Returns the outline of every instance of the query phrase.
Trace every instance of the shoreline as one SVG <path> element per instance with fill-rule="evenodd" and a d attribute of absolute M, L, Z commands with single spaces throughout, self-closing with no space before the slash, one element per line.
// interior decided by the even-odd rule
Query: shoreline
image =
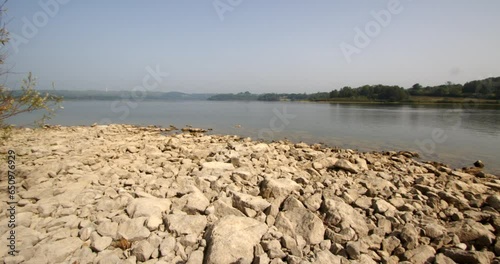
<path fill-rule="evenodd" d="M 487 107 L 492 107 L 493 109 L 500 108 L 500 103 L 487 102 L 467 101 L 466 100 L 462 101 L 438 102 L 423 102 L 419 101 L 399 102 L 389 102 L 367 101 L 317 101 L 308 100 L 306 101 L 255 101 L 258 102 L 288 102 L 309 103 L 332 104 L 350 104 L 357 105 L 355 104 L 378 105 L 386 105 L 403 106 L 401 105 L 408 106 L 448 106 L 450 107 L 458 105 L 464 105 L 471 104 L 476 105 L 482 107 L 482 106 Z"/>
<path fill-rule="evenodd" d="M 127 125 L 97 125 L 93 126 L 54 126 L 39 129 L 15 128 L 11 138 L 0 145 L 0 154 L 5 155 L 14 149 L 16 157 L 17 186 L 16 230 L 19 254 L 15 257 L 8 256 L 6 247 L 0 249 L 0 258 L 15 262 L 35 263 L 58 262 L 123 262 L 149 261 L 163 263 L 228 263 L 238 261 L 242 263 L 338 263 L 342 262 L 361 263 L 396 263 L 400 261 L 450 263 L 445 261 L 480 263 L 500 261 L 500 178 L 477 169 L 455 170 L 443 164 L 417 161 L 412 152 L 360 152 L 348 149 L 334 148 L 283 141 L 265 143 L 237 136 L 190 133 L 163 135 L 159 128 Z M 0 201 L 7 201 L 7 179 L 1 178 Z M 0 213 L 2 223 L 7 219 L 7 204 L 1 202 Z M 1 225 L 2 240 L 9 232 L 7 225 Z M 7 174 L 2 166 L 0 170 L 3 176 Z M 235 254 L 228 254 L 228 247 Z"/>
<path fill-rule="evenodd" d="M 255 139 L 250 135 L 243 135 L 235 133 L 220 133 L 216 132 L 211 128 L 199 128 L 188 125 L 182 128 L 171 125 L 167 126 L 151 125 L 117 124 L 110 124 L 108 125 L 129 126 L 154 131 L 156 130 L 164 135 L 174 135 L 184 133 L 200 133 L 208 135 L 222 137 L 227 136 L 231 136 L 243 138 L 251 138 L 252 141 L 264 143 L 268 144 L 278 142 L 283 142 L 290 144 L 304 143 L 312 146 L 313 145 L 321 146 L 323 148 L 350 150 L 361 153 L 374 153 L 378 154 L 389 153 L 398 153 L 405 152 L 412 153 L 414 158 L 423 163 L 432 163 L 445 165 L 450 168 L 460 170 L 467 168 L 475 169 L 472 167 L 475 160 L 452 161 L 450 156 L 447 161 L 440 159 L 431 159 L 421 156 L 419 152 L 414 150 L 409 150 L 402 148 L 394 148 L 379 146 L 373 147 L 369 147 L 358 145 L 345 144 L 344 146 L 333 143 L 326 143 L 322 141 L 314 140 L 296 140 L 287 137 L 270 139 Z M 91 125 L 76 125 L 72 126 L 60 125 L 45 125 L 45 129 L 47 129 L 62 127 L 93 127 L 99 125 L 95 123 Z M 500 175 L 498 169 L 492 168 L 485 163 L 485 167 L 480 169 L 487 173 Z M 37 127 L 31 126 L 13 126 L 17 129 L 22 129 L 26 128 L 33 129 L 38 129 Z"/>
<path fill-rule="evenodd" d="M 307 103 L 319 103 L 342 104 L 362 104 L 385 105 L 416 105 L 414 106 L 423 105 L 449 106 L 458 105 L 471 104 L 479 106 L 494 107 L 500 107 L 500 100 L 469 98 L 464 98 L 461 100 L 456 100 L 456 98 L 452 98 L 448 100 L 444 99 L 438 99 L 434 97 L 429 97 L 437 101 L 429 100 L 430 101 L 422 100 L 393 102 L 387 101 L 369 101 L 363 100 L 359 101 L 339 100 L 278 100 L 274 101 L 258 100 L 213 100 L 191 99 L 156 99 L 150 98 L 141 100 L 148 102 L 168 102 L 166 103 L 179 102 L 206 101 L 213 102 L 258 102 L 271 103 L 276 102 Z M 77 99 L 74 98 L 64 99 L 64 101 L 74 102 L 85 101 L 114 101 L 123 99 L 118 97 L 116 98 L 99 98 Z"/>

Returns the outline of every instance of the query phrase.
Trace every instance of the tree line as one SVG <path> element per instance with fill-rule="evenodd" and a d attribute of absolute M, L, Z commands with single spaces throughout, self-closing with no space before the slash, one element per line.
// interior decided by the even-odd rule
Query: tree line
<path fill-rule="evenodd" d="M 346 86 L 338 90 L 333 90 L 330 92 L 319 92 L 310 94 L 302 93 L 274 93 L 254 94 L 249 92 L 218 94 L 210 97 L 208 100 L 222 101 L 364 101 L 387 102 L 410 102 L 412 96 L 442 97 L 494 99 L 500 99 L 500 77 L 495 77 L 482 80 L 471 81 L 464 84 L 456 84 L 449 82 L 442 85 L 424 87 L 418 83 L 409 88 L 391 85 L 366 85 L 354 88 Z"/>
<path fill-rule="evenodd" d="M 459 84 L 454 84 L 448 81 L 446 84 L 432 87 L 423 87 L 418 83 L 414 85 L 408 90 L 410 95 L 419 96 L 428 96 L 451 97 L 458 97 L 492 99 L 500 99 L 500 77 L 494 77 L 481 80 L 476 80 L 468 82 L 463 85 Z"/>

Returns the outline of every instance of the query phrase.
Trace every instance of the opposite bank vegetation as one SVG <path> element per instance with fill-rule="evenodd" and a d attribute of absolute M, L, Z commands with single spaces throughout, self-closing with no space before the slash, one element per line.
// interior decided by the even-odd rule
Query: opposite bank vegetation
<path fill-rule="evenodd" d="M 406 103 L 429 104 L 464 103 L 500 105 L 500 77 L 472 81 L 463 84 L 454 84 L 450 82 L 442 85 L 424 87 L 418 83 L 409 88 L 404 88 L 399 86 L 377 85 L 366 85 L 356 88 L 346 87 L 328 92 L 306 93 L 272 93 L 256 94 L 248 92 L 219 94 L 207 93 L 197 93 L 191 94 L 179 92 L 160 92 L 154 91 L 137 95 L 130 91 L 65 90 L 40 90 L 43 92 L 69 100 L 117 100 L 135 99 L 139 96 L 141 100 L 173 101 L 192 100 L 233 101 L 303 101 L 349 103 Z"/>
<path fill-rule="evenodd" d="M 350 102 L 383 102 L 416 103 L 447 103 L 466 102 L 499 104 L 500 94 L 500 77 L 468 82 L 463 85 L 449 82 L 443 85 L 423 87 L 418 83 L 407 89 L 399 86 L 377 85 L 365 85 L 357 88 L 345 87 L 339 90 L 333 90 L 330 92 L 321 92 L 310 94 L 302 93 L 276 93 L 254 94 L 248 92 L 244 92 L 235 94 L 218 94 L 207 99 L 210 100 L 245 100 L 249 101 L 253 100 L 262 101 L 317 101 Z"/>

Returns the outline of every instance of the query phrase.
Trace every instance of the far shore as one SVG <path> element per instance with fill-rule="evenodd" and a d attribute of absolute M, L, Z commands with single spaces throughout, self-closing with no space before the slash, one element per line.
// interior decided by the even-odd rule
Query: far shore
<path fill-rule="evenodd" d="M 488 100 L 464 98 L 463 100 L 455 100 L 443 101 L 439 100 L 419 101 L 402 101 L 394 102 L 386 101 L 344 100 L 289 100 L 273 101 L 251 100 L 200 100 L 192 99 L 188 100 L 168 99 L 159 99 L 148 98 L 140 101 L 163 102 L 173 102 L 196 101 L 224 102 L 265 102 L 265 103 L 282 102 L 314 103 L 358 104 L 369 104 L 380 105 L 384 104 L 389 105 L 389 104 L 396 105 L 442 105 L 465 104 L 470 104 L 490 106 L 500 106 L 500 101 L 492 100 Z M 70 99 L 62 98 L 66 101 L 76 102 L 81 101 L 109 101 L 122 100 L 122 98 L 117 97 L 115 98 L 104 98 L 100 99 L 96 98 L 81 99 L 69 98 Z"/>
<path fill-rule="evenodd" d="M 351 104 L 382 104 L 405 105 L 442 105 L 444 106 L 449 105 L 463 105 L 468 104 L 486 106 L 500 106 L 500 101 L 498 100 L 481 99 L 473 98 L 456 98 L 434 97 L 420 97 L 407 101 L 392 102 L 386 101 L 378 101 L 356 100 L 337 100 L 339 99 L 325 100 L 312 101 L 308 100 L 303 102 L 313 102 L 328 103 Z"/>

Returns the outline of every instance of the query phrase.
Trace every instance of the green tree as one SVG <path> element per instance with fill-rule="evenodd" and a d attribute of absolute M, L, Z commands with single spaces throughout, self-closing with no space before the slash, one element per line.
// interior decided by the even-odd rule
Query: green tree
<path fill-rule="evenodd" d="M 411 87 L 416 90 L 422 89 L 423 88 L 422 85 L 421 85 L 418 83 L 415 84 Z"/>
<path fill-rule="evenodd" d="M 266 94 L 259 95 L 257 100 L 262 101 L 278 101 L 280 100 L 280 96 L 278 94 L 274 93 L 266 93 Z"/>
<path fill-rule="evenodd" d="M 463 87 L 463 91 L 462 92 L 466 94 L 474 94 L 476 91 L 477 87 L 478 87 L 480 82 L 478 81 L 473 81 L 465 83 Z"/>
<path fill-rule="evenodd" d="M 380 88 L 381 92 L 378 95 L 378 99 L 380 100 L 392 102 L 399 102 L 408 100 L 409 98 L 408 92 L 403 88 L 398 86 L 381 86 Z"/>
<path fill-rule="evenodd" d="M 486 96 L 492 93 L 493 93 L 493 82 L 491 78 L 490 78 L 482 81 L 479 87 L 476 92 L 484 96 Z"/>
<path fill-rule="evenodd" d="M 311 94 L 308 97 L 309 100 L 316 101 L 327 100 L 329 98 L 330 94 L 331 93 L 323 92 L 319 92 Z"/>
<path fill-rule="evenodd" d="M 456 97 L 460 97 L 462 94 L 463 87 L 460 85 L 451 85 L 453 86 L 449 87 L 449 96 Z"/>
<path fill-rule="evenodd" d="M 492 89 L 494 94 L 494 98 L 496 99 L 500 99 L 500 77 L 494 77 L 496 78 L 492 78 Z"/>
<path fill-rule="evenodd" d="M 368 85 L 366 85 L 357 89 L 360 96 L 364 96 L 368 98 L 373 99 L 374 91 L 373 87 Z"/>
<path fill-rule="evenodd" d="M 339 91 L 337 90 L 332 90 L 329 95 L 330 98 L 335 98 L 339 97 Z"/>
<path fill-rule="evenodd" d="M 11 126 L 4 124 L 7 118 L 23 113 L 38 110 L 45 110 L 43 117 L 36 121 L 41 124 L 51 117 L 55 110 L 62 100 L 60 97 L 52 96 L 48 93 L 42 94 L 35 89 L 36 84 L 36 80 L 30 72 L 27 77 L 24 79 L 20 90 L 10 90 L 2 84 L 0 84 L 0 127 L 3 139 L 8 136 Z M 9 39 L 9 33 L 3 22 L 3 17 L 5 13 L 4 2 L 0 7 L 0 68 L 1 70 L 0 75 L 6 76 L 7 72 L 3 67 L 5 60 L 4 54 L 6 54 L 5 49 Z"/>
<path fill-rule="evenodd" d="M 424 90 L 423 86 L 418 83 L 414 84 L 410 89 L 408 89 L 409 94 L 417 96 L 422 95 L 424 94 Z"/>
<path fill-rule="evenodd" d="M 339 97 L 345 98 L 349 98 L 354 96 L 355 94 L 354 90 L 350 87 L 346 86 L 347 87 L 343 87 L 339 92 Z"/>

